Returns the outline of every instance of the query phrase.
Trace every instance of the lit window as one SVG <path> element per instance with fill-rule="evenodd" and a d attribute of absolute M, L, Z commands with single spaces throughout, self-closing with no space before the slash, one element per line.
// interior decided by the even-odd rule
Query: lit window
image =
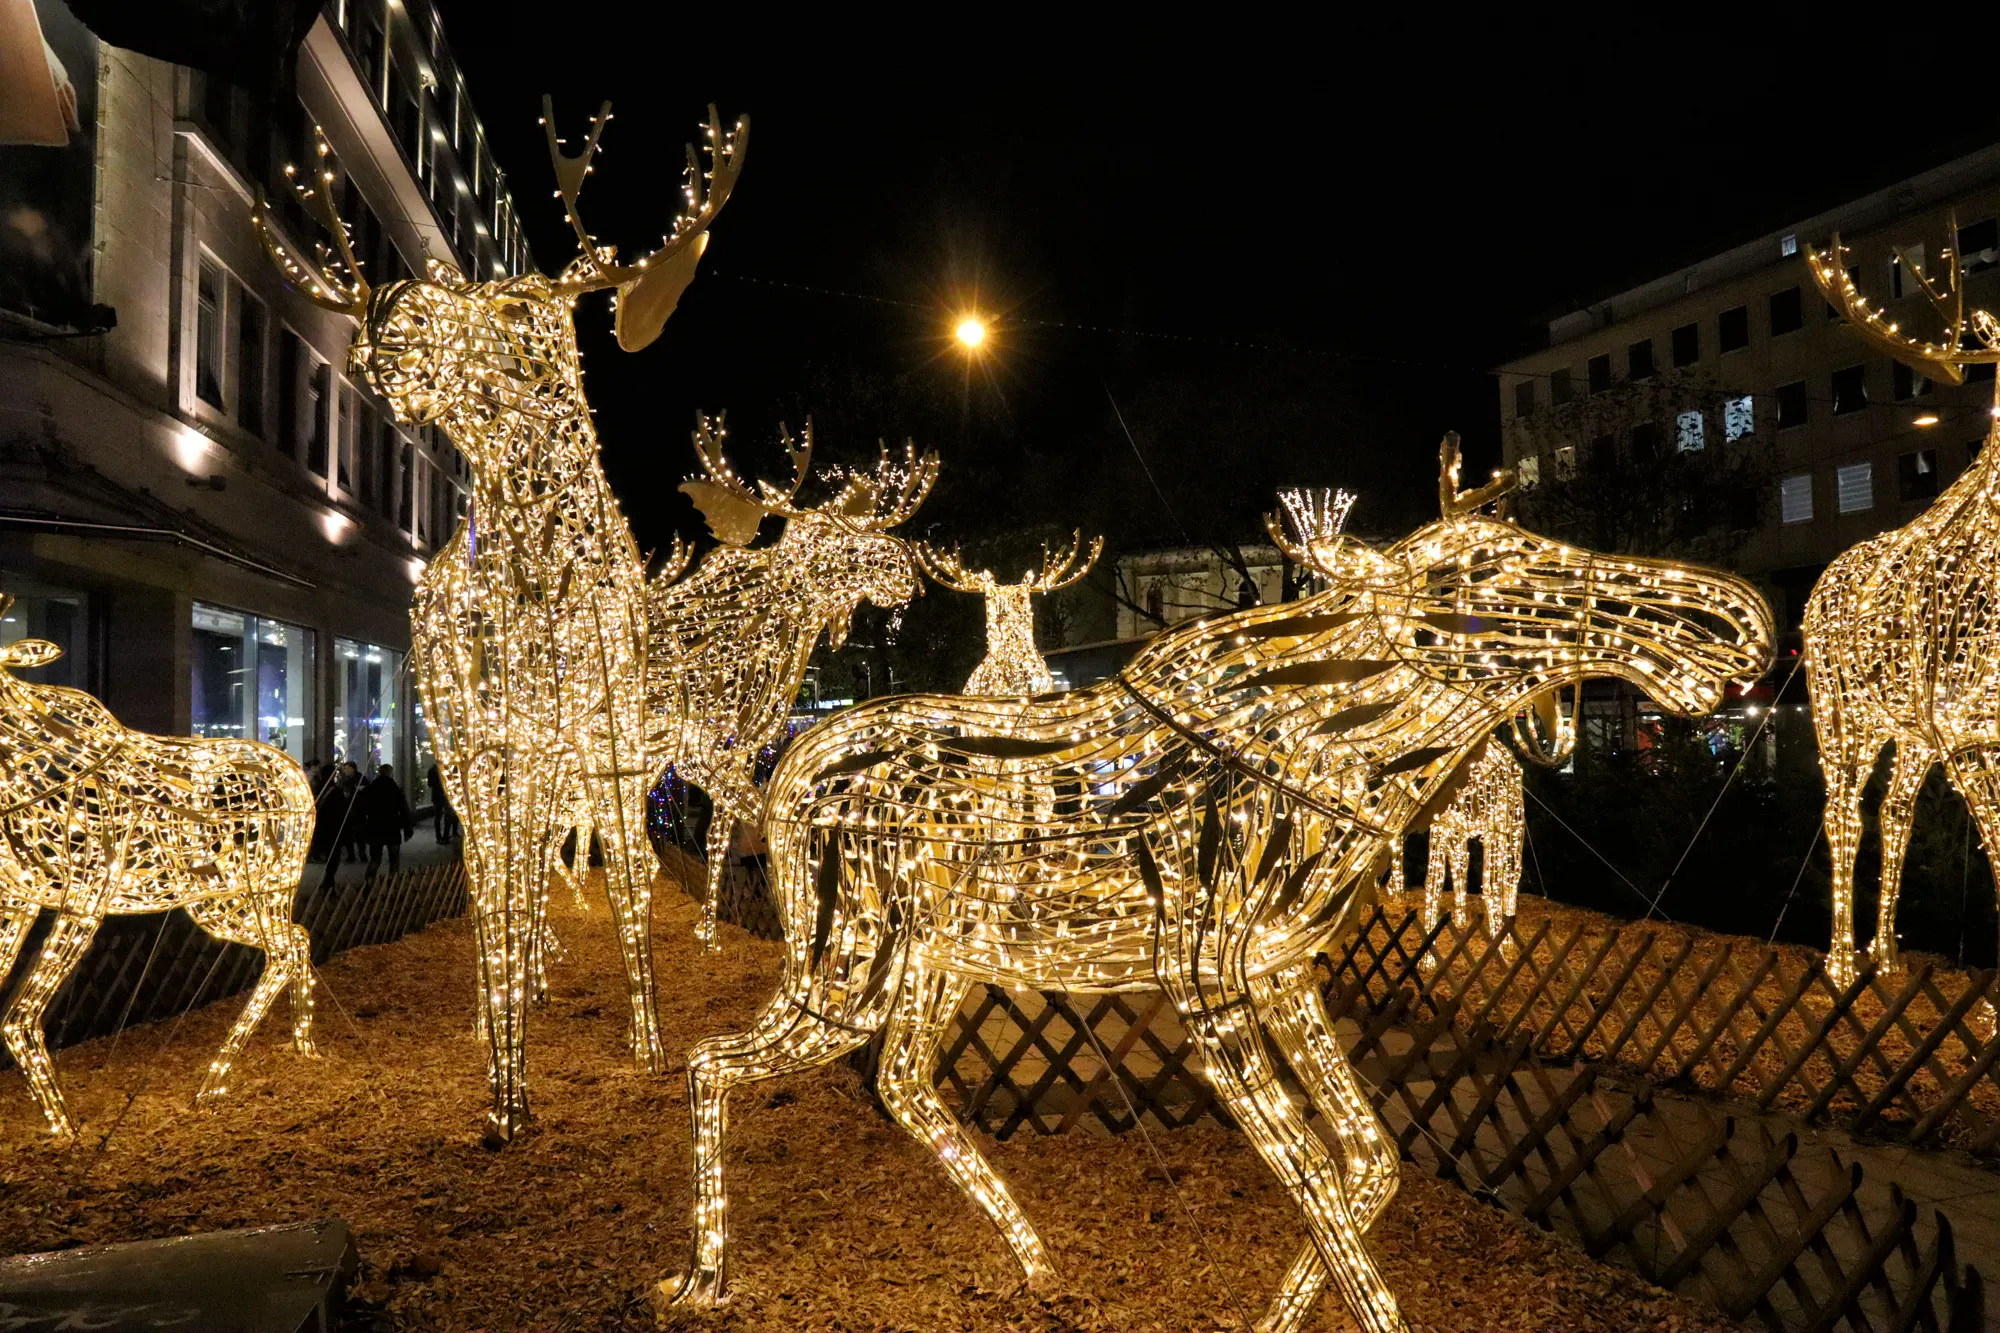
<path fill-rule="evenodd" d="M 1690 452 L 1702 450 L 1705 446 L 1705 430 L 1703 414 L 1698 410 L 1680 413 L 1676 418 L 1676 437 L 1677 447 L 1680 452 Z"/>
<path fill-rule="evenodd" d="M 1754 432 L 1754 402 L 1751 396 L 1746 395 L 1725 400 L 1723 414 L 1725 442 L 1732 442 L 1750 435 Z"/>
<path fill-rule="evenodd" d="M 1781 257 L 1791 257 L 1797 254 L 1797 239 L 1796 234 L 1788 234 L 1781 238 L 1780 245 Z"/>
<path fill-rule="evenodd" d="M 1554 455 L 1554 474 L 1559 479 L 1568 479 L 1574 477 L 1576 470 L 1576 448 L 1571 445 L 1557 448 Z"/>
<path fill-rule="evenodd" d="M 1841 467 L 1836 470 L 1836 487 L 1838 510 L 1843 514 L 1866 511 L 1873 507 L 1872 463 L 1862 462 Z"/>
<path fill-rule="evenodd" d="M 1811 474 L 1798 474 L 1783 478 L 1780 485 L 1781 519 L 1784 524 L 1808 523 L 1813 517 Z"/>
<path fill-rule="evenodd" d="M 1529 454 L 1518 459 L 1515 465 L 1517 483 L 1520 488 L 1531 488 L 1539 482 L 1539 455 Z"/>

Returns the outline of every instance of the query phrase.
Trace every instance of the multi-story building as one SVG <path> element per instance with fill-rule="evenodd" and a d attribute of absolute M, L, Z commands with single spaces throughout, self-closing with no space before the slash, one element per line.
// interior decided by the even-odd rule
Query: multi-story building
<path fill-rule="evenodd" d="M 1812 581 L 1836 555 L 1860 540 L 1908 521 L 1966 466 L 1986 439 L 1993 367 L 1962 387 L 1935 384 L 1868 347 L 1820 297 L 1806 269 L 1805 254 L 1840 233 L 1859 287 L 1906 329 L 1937 328 L 1917 274 L 1946 287 L 1940 252 L 1953 247 L 1970 307 L 2000 302 L 2000 146 L 1994 146 L 1787 227 L 1552 321 L 1547 348 L 1504 365 L 1498 372 L 1504 453 L 1529 485 L 1604 463 L 1618 451 L 1725 450 L 1758 456 L 1769 485 L 1740 498 L 1757 507 L 1735 526 L 1751 530 L 1733 562 L 1768 585 L 1784 623 L 1796 626 Z M 1630 504 L 1669 503 L 1668 497 L 1633 494 Z"/>
<path fill-rule="evenodd" d="M 257 119 L 244 92 L 203 74 L 99 43 L 55 0 L 39 0 L 46 40 L 69 78 L 76 112 L 66 145 L 0 147 L 0 202 L 43 219 L 39 249 L 0 236 L 0 396 L 0 590 L 12 595 L 0 642 L 31 635 L 61 642 L 68 656 L 32 675 L 93 691 L 128 724 L 163 733 L 255 737 L 305 757 L 399 762 L 407 778 L 429 762 L 407 668 L 409 593 L 425 559 L 445 542 L 463 506 L 466 464 L 439 433 L 402 427 L 345 365 L 354 322 L 311 305 L 281 283 L 249 223 L 254 200 L 268 196 L 282 241 L 305 255 L 324 239 L 298 206 L 282 168 L 317 163 L 313 127 L 323 132 L 341 172 L 334 193 L 371 282 L 412 275 L 432 259 L 477 276 L 522 272 L 530 263 L 510 198 L 445 44 L 438 14 L 423 0 L 331 0 L 298 54 L 296 96 Z"/>

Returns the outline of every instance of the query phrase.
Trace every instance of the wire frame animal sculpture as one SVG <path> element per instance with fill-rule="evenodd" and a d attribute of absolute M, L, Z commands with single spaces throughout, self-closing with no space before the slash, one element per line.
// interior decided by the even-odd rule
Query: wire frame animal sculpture
<path fill-rule="evenodd" d="M 78 690 L 23 681 L 11 673 L 55 661 L 63 649 L 47 640 L 24 639 L 0 647 L 0 976 L 11 968 L 42 908 L 55 915 L 34 962 L 0 1022 L 0 1032 L 54 1136 L 73 1141 L 75 1128 L 56 1080 L 42 1027 L 46 1007 L 82 958 L 105 917 L 182 909 L 211 936 L 264 951 L 267 967 L 204 1076 L 195 1102 L 208 1104 L 228 1091 L 232 1065 L 278 995 L 290 989 L 293 1048 L 304 1057 L 317 1056 L 312 1038 L 314 977 L 307 931 L 291 920 L 313 826 L 313 795 L 301 767 L 280 749 L 251 740 L 161 737 L 125 729 L 102 703 Z M 0 593 L 0 613 L 13 600 Z"/>
<path fill-rule="evenodd" d="M 968 679 L 963 692 L 969 695 L 1008 696 L 1045 694 L 1054 688 L 1054 680 L 1034 641 L 1034 596 L 1067 587 L 1085 577 L 1102 552 L 1103 538 L 1095 538 L 1085 554 L 1079 533 L 1073 533 L 1070 546 L 1054 555 L 1044 548 L 1041 567 L 1013 584 L 1001 584 L 990 570 L 967 571 L 956 552 L 945 555 L 919 543 L 918 557 L 933 580 L 953 590 L 985 597 L 987 652 Z"/>
<path fill-rule="evenodd" d="M 724 455 L 725 429 L 721 418 L 698 417 L 693 440 L 702 473 L 682 484 L 720 543 L 685 579 L 655 577 L 648 590 L 649 654 L 646 680 L 653 750 L 710 796 L 714 808 L 707 831 L 707 893 L 696 931 L 701 943 L 712 948 L 721 883 L 734 827 L 762 825 L 765 802 L 754 778 L 758 755 L 782 737 L 821 633 L 836 651 L 845 643 L 853 616 L 863 599 L 880 608 L 899 606 L 922 591 L 919 566 L 908 542 L 891 532 L 914 514 L 935 482 L 939 460 L 908 445 L 899 460 L 884 449 L 873 473 L 833 470 L 839 490 L 820 506 L 803 506 L 797 498 L 811 471 L 813 436 L 809 422 L 801 439 L 782 436 L 794 472 L 789 485 L 745 481 L 732 470 Z M 764 519 L 783 520 L 778 539 L 766 547 L 751 546 Z"/>
<path fill-rule="evenodd" d="M 747 149 L 747 120 L 726 133 L 710 108 L 705 169 L 690 146 L 682 211 L 661 247 L 629 265 L 592 239 L 578 212 L 578 196 L 611 110 L 600 107 L 581 153 L 565 153 L 545 97 L 544 119 L 559 195 L 583 253 L 561 273 L 472 282 L 433 261 L 426 279 L 369 287 L 329 199 L 336 175 L 325 159 L 300 194 L 331 235 L 340 263 L 322 246 L 315 258 L 291 253 L 258 212 L 267 248 L 303 294 L 360 322 L 350 363 L 407 423 L 436 423 L 470 463 L 472 503 L 466 520 L 424 570 L 412 603 L 413 660 L 442 779 L 461 821 L 474 910 L 480 983 L 479 1026 L 490 1044 L 489 1140 L 507 1142 L 530 1117 L 524 1062 L 527 1009 L 538 988 L 551 864 L 581 787 L 604 852 L 608 895 L 628 981 L 634 1058 L 648 1072 L 663 1067 L 651 955 L 651 855 L 644 831 L 646 795 L 662 758 L 650 749 L 644 718 L 647 645 L 644 567 L 602 468 L 576 347 L 573 311 L 579 296 L 604 289 L 614 293 L 614 329 L 621 347 L 636 352 L 656 338 L 694 274 L 712 224 L 738 180 Z"/>
<path fill-rule="evenodd" d="M 1455 438 L 1446 444 L 1444 517 L 1383 551 L 1340 535 L 1277 539 L 1327 581 L 1325 590 L 1300 600 L 1177 625 L 1154 638 L 1117 677 L 1045 699 L 914 696 L 867 701 L 804 734 L 781 761 L 768 788 L 771 878 L 787 941 L 780 986 L 747 1030 L 698 1044 L 687 1067 L 694 1146 L 695 1237 L 689 1270 L 661 1286 L 670 1300 L 699 1305 L 722 1299 L 727 1278 L 726 1099 L 734 1086 L 823 1064 L 880 1033 L 879 1091 L 886 1107 L 998 1229 L 1037 1290 L 1055 1281 L 1054 1263 L 1031 1223 L 935 1091 L 933 1066 L 951 1017 L 976 983 L 1091 992 L 1165 988 L 1201 1053 L 1201 1068 L 1302 1210 L 1310 1237 L 1292 1263 L 1263 1327 L 1296 1330 L 1329 1282 L 1365 1330 L 1401 1329 L 1398 1307 L 1362 1239 L 1395 1188 L 1398 1158 L 1347 1067 L 1309 970 L 1408 827 L 1451 801 L 1465 757 L 1497 726 L 1552 688 L 1598 674 L 1633 681 L 1674 712 L 1703 713 L 1770 660 L 1771 615 L 1744 580 L 1673 563 L 1595 555 L 1479 513 L 1511 480 L 1460 493 Z M 1280 1052 L 1334 1129 L 1340 1148 L 1330 1151 L 1277 1081 Z"/>
<path fill-rule="evenodd" d="M 1472 843 L 1478 842 L 1481 851 L 1482 905 L 1489 934 L 1496 936 L 1515 914 L 1521 871 L 1525 823 L 1523 771 L 1505 747 L 1489 739 L 1478 747 L 1466 764 L 1464 786 L 1431 825 L 1420 921 L 1429 930 L 1439 922 L 1444 892 L 1448 886 L 1454 890 L 1456 919 L 1466 921 Z"/>
<path fill-rule="evenodd" d="M 1827 972 L 1843 985 L 1857 973 L 1853 876 L 1862 829 L 1861 794 L 1883 748 L 1894 743 L 1893 767 L 1880 809 L 1881 873 L 1877 924 L 1869 954 L 1882 969 L 1898 965 L 1895 913 L 1916 798 L 1930 769 L 1938 763 L 1969 809 L 1989 856 L 2000 852 L 2000 620 L 1993 599 L 2000 558 L 2000 450 L 1991 447 L 1997 420 L 1975 462 L 1912 523 L 1851 547 L 1830 565 L 1812 590 L 1803 619 L 1805 665 L 1826 788 L 1825 827 L 1831 855 L 1833 908 Z M 1930 342 L 1905 333 L 1858 292 L 1837 232 L 1826 251 L 1807 250 L 1807 265 L 1815 283 L 1863 340 L 1927 376 L 1959 385 L 1969 365 L 2000 363 L 2000 324 L 1986 310 L 1965 311 L 1962 264 L 1949 243 L 1938 252 L 1939 274 L 1914 253 L 1898 257 L 1942 318 L 1942 337 Z M 1947 222 L 1947 236 L 1957 236 L 1955 217 Z"/>

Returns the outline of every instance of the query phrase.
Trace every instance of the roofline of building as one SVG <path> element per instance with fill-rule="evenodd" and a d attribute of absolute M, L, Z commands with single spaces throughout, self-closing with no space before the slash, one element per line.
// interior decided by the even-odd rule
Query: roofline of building
<path fill-rule="evenodd" d="M 2000 142 L 1808 218 L 1771 231 L 1731 249 L 1549 321 L 1549 347 L 1556 347 L 1701 290 L 1751 274 L 1786 259 L 1781 247 L 1786 237 L 1795 237 L 1801 245 L 1824 242 L 1835 230 L 1864 229 L 1884 224 L 1908 212 L 1940 202 L 1986 181 L 2000 179 Z"/>

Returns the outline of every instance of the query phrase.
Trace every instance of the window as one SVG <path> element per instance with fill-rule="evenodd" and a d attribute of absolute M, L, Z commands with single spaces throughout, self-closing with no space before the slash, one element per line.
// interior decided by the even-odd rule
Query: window
<path fill-rule="evenodd" d="M 1832 376 L 1833 412 L 1835 416 L 1850 414 L 1864 409 L 1867 405 L 1865 386 L 1865 367 L 1858 365 L 1835 371 Z"/>
<path fill-rule="evenodd" d="M 1674 329 L 1671 334 L 1671 353 L 1673 365 L 1677 368 L 1689 366 L 1698 362 L 1700 354 L 1699 324 L 1691 323 Z"/>
<path fill-rule="evenodd" d="M 1705 446 L 1705 424 L 1702 412 L 1695 410 L 1679 414 L 1676 418 L 1676 444 L 1679 452 L 1701 451 Z"/>
<path fill-rule="evenodd" d="M 1966 365 L 1963 369 L 1964 382 L 1968 384 L 1993 381 L 1995 375 L 1996 367 L 1991 361 Z"/>
<path fill-rule="evenodd" d="M 238 285 L 235 290 L 238 316 L 235 329 L 237 353 L 237 420 L 244 429 L 261 436 L 265 431 L 264 411 L 266 384 L 266 322 L 263 304 Z"/>
<path fill-rule="evenodd" d="M 1719 347 L 1721 352 L 1726 353 L 1747 347 L 1749 343 L 1749 327 L 1747 306 L 1739 306 L 1721 312 L 1718 318 Z"/>
<path fill-rule="evenodd" d="M 396 472 L 397 486 L 396 522 L 400 530 L 414 537 L 413 520 L 413 496 L 415 476 L 413 469 L 413 447 L 406 442 L 400 444 L 400 462 Z"/>
<path fill-rule="evenodd" d="M 1872 476 L 1872 464 L 1866 461 L 1836 468 L 1836 490 L 1838 511 L 1842 514 L 1860 512 L 1872 509 L 1874 502 Z"/>
<path fill-rule="evenodd" d="M 1532 380 L 1524 379 L 1514 385 L 1514 414 L 1516 418 L 1524 418 L 1532 415 L 1535 409 L 1535 385 Z"/>
<path fill-rule="evenodd" d="M 1608 390 L 1611 385 L 1611 368 L 1610 355 L 1606 353 L 1590 358 L 1587 364 L 1587 378 L 1588 392 L 1594 395 Z"/>
<path fill-rule="evenodd" d="M 1783 430 L 1806 425 L 1808 418 L 1807 386 L 1802 380 L 1779 386 L 1775 392 L 1778 408 L 1777 429 Z"/>
<path fill-rule="evenodd" d="M 314 633 L 309 629 L 197 602 L 193 604 L 192 677 L 192 735 L 260 740 L 284 750 L 297 760 L 306 757 L 308 729 L 313 713 Z"/>
<path fill-rule="evenodd" d="M 1781 238 L 1780 249 L 1781 257 L 1793 257 L 1797 252 L 1797 234 L 1787 234 Z"/>
<path fill-rule="evenodd" d="M 1811 474 L 1797 474 L 1783 478 L 1780 485 L 1781 521 L 1787 525 L 1812 521 L 1814 514 Z"/>
<path fill-rule="evenodd" d="M 328 473 L 330 445 L 332 401 L 329 364 L 314 358 L 305 378 L 304 407 L 307 449 L 305 462 L 310 471 L 323 479 Z"/>
<path fill-rule="evenodd" d="M 1985 441 L 1981 438 L 1968 441 L 1965 447 L 1968 467 L 1975 463 L 1979 457 Z"/>
<path fill-rule="evenodd" d="M 195 392 L 200 400 L 219 410 L 224 406 L 222 386 L 224 281 L 220 267 L 203 258 L 199 263 L 197 321 L 195 344 Z"/>
<path fill-rule="evenodd" d="M 1990 218 L 1968 225 L 1959 227 L 1957 234 L 1957 251 L 1958 259 L 1964 271 L 1970 273 L 1992 268 L 2000 257 L 2000 223 Z"/>
<path fill-rule="evenodd" d="M 336 483 L 342 491 L 352 495 L 357 489 L 360 401 L 353 387 L 342 384 L 340 394 L 339 446 L 336 455 Z"/>
<path fill-rule="evenodd" d="M 381 763 L 397 761 L 398 728 L 397 685 L 404 654 L 376 645 L 336 637 L 334 648 L 334 737 L 332 746 L 334 762 L 353 762 L 370 776 Z"/>
<path fill-rule="evenodd" d="M 1647 420 L 1633 427 L 1631 433 L 1632 454 L 1635 460 L 1653 460 L 1663 452 L 1664 432 L 1659 423 Z"/>
<path fill-rule="evenodd" d="M 1934 498 L 1939 493 L 1936 449 L 1925 449 L 1899 455 L 1898 463 L 1898 489 L 1899 499 L 1907 502 Z"/>
<path fill-rule="evenodd" d="M 1628 380 L 1641 381 L 1651 378 L 1654 373 L 1654 357 L 1652 340 L 1648 339 L 1631 344 L 1628 350 Z"/>
<path fill-rule="evenodd" d="M 90 624 L 88 595 L 84 592 L 38 584 L 10 571 L 0 571 L 0 589 L 14 599 L 0 615 L 0 647 L 25 639 L 50 640 L 63 650 L 62 656 L 39 668 L 10 668 L 10 673 L 28 672 L 26 681 L 89 691 L 93 684 L 90 668 Z"/>
<path fill-rule="evenodd" d="M 283 329 L 279 336 L 277 442 L 280 448 L 288 457 L 298 458 L 302 441 L 300 414 L 305 357 L 302 341 L 290 329 Z"/>
<path fill-rule="evenodd" d="M 378 512 L 386 518 L 394 520 L 399 502 L 399 464 L 401 442 L 392 422 L 383 420 L 376 423 L 378 432 L 377 449 L 378 459 L 375 480 L 375 498 Z"/>
<path fill-rule="evenodd" d="M 1526 454 L 1517 460 L 1515 466 L 1517 485 L 1522 488 L 1531 488 L 1539 483 L 1540 457 L 1535 454 Z"/>
<path fill-rule="evenodd" d="M 1929 378 L 1917 374 L 1908 366 L 1899 361 L 1892 363 L 1892 393 L 1895 401 L 1906 401 L 1914 397 L 1930 393 L 1932 386 Z"/>
<path fill-rule="evenodd" d="M 414 535 L 419 546 L 426 549 L 434 549 L 432 520 L 433 508 L 430 498 L 434 480 L 434 469 L 428 456 L 420 450 L 414 455 L 414 468 L 408 475 L 408 483 L 413 494 L 416 523 Z"/>
<path fill-rule="evenodd" d="M 1754 400 L 1749 394 L 1725 400 L 1723 414 L 1725 443 L 1732 442 L 1750 435 L 1754 432 Z"/>
<path fill-rule="evenodd" d="M 1567 480 L 1576 476 L 1576 450 L 1574 446 L 1561 446 L 1554 451 L 1554 476 L 1560 480 Z"/>
<path fill-rule="evenodd" d="M 1570 370 L 1566 367 L 1551 371 L 1550 379 L 1551 401 L 1554 406 L 1561 406 L 1573 400 L 1573 389 Z"/>
<path fill-rule="evenodd" d="M 1801 294 L 1797 285 L 1769 296 L 1770 332 L 1775 336 L 1797 331 L 1803 324 Z"/>

